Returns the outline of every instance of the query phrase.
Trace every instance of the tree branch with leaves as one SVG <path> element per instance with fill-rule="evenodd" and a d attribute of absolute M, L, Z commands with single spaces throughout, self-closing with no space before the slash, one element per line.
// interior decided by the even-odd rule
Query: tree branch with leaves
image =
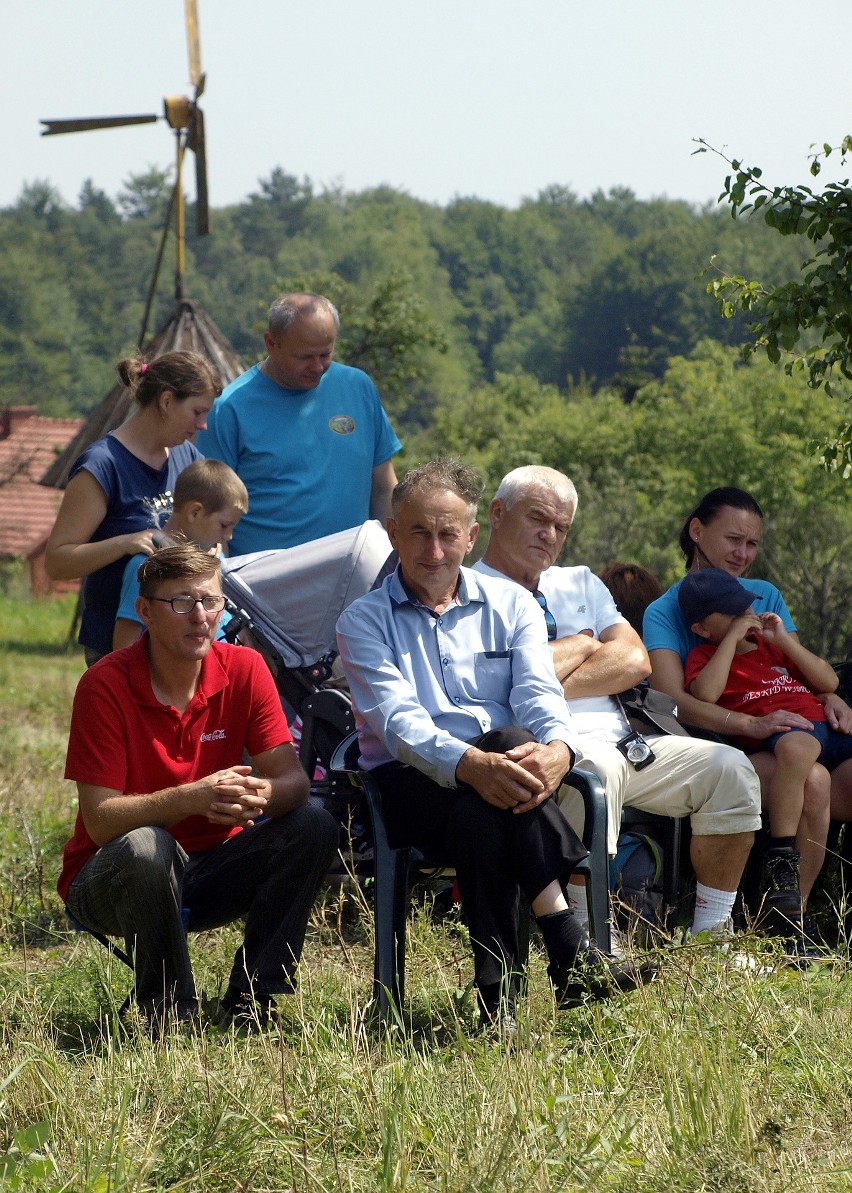
<path fill-rule="evenodd" d="M 805 186 L 771 186 L 763 181 L 761 168 L 746 166 L 699 139 L 697 153 L 713 152 L 731 166 L 718 201 L 729 203 L 733 219 L 760 212 L 765 223 L 783 236 L 804 235 L 816 246 L 813 255 L 801 266 L 801 277 L 772 287 L 728 273 L 712 261 L 719 274 L 706 285 L 726 319 L 742 310 L 754 317 L 748 328 L 752 338 L 741 347 L 744 358 L 762 350 L 773 363 L 783 360 L 787 373 L 804 372 L 809 386 L 849 400 L 852 395 L 844 382 L 852 381 L 852 187 L 849 180 L 828 183 L 822 193 Z M 821 446 L 821 462 L 830 469 L 852 474 L 852 421 L 845 420 Z M 843 165 L 852 149 L 852 136 L 845 136 L 839 146 L 825 145 L 811 156 L 811 176 L 818 177 L 824 160 L 838 152 Z"/>

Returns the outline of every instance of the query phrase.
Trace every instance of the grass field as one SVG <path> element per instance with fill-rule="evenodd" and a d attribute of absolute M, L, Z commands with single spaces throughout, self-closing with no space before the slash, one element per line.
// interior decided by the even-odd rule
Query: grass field
<path fill-rule="evenodd" d="M 74 788 L 62 780 L 66 725 L 82 657 L 63 648 L 71 608 L 64 602 L 29 603 L 0 598 L 0 869 L 0 1186 L 5 1190 L 348 1190 L 597 1190 L 623 1193 L 848 1190 L 852 1187 L 852 975 L 845 959 L 801 973 L 775 966 L 747 969 L 711 947 L 694 945 L 666 950 L 656 984 L 619 1002 L 557 1014 L 539 955 L 533 956 L 529 1002 L 522 1007 L 516 1044 L 507 1050 L 477 1033 L 467 981 L 471 969 L 464 929 L 415 914 L 410 937 L 406 1017 L 383 1032 L 369 1011 L 371 952 L 368 910 L 350 892 L 329 891 L 313 917 L 297 995 L 284 1002 L 280 1029 L 251 1039 L 213 1028 L 158 1044 L 122 1031 L 114 1016 L 128 989 L 128 972 L 93 941 L 68 932 L 54 887 L 62 846 L 75 813 Z M 205 1000 L 211 1004 L 223 988 L 237 931 L 233 928 L 192 938 L 193 958 Z"/>

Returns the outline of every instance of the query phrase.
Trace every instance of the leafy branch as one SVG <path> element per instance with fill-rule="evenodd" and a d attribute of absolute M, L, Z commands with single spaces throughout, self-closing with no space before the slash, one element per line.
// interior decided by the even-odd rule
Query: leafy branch
<path fill-rule="evenodd" d="M 816 193 L 808 186 L 769 186 L 763 181 L 761 169 L 730 158 L 699 138 L 696 153 L 713 152 L 731 167 L 718 201 L 729 203 L 733 219 L 760 212 L 766 224 L 782 235 L 804 235 L 816 246 L 813 254 L 801 267 L 801 277 L 772 287 L 724 271 L 711 259 L 711 267 L 719 273 L 706 287 L 726 319 L 741 311 L 752 314 L 753 321 L 749 323 L 750 340 L 741 347 L 744 359 L 761 350 L 775 364 L 784 356 L 787 373 L 804 372 L 810 388 L 824 387 L 828 396 L 850 398 L 838 385 L 838 379 L 852 382 L 852 189 L 848 179 L 827 184 L 824 190 Z M 852 426 L 847 422 L 822 447 L 822 461 L 827 468 L 852 472 Z M 838 152 L 844 165 L 852 147 L 852 136 L 844 137 L 840 146 L 825 145 L 811 156 L 810 174 L 819 176 L 823 160 Z"/>

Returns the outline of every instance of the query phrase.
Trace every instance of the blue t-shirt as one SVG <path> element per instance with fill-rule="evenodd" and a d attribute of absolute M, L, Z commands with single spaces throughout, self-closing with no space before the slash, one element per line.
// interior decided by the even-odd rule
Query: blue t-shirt
<path fill-rule="evenodd" d="M 93 443 L 73 465 L 70 477 L 82 470 L 88 471 L 104 491 L 107 504 L 106 516 L 92 535 L 92 542 L 158 526 L 157 499 L 163 500 L 173 492 L 176 479 L 189 464 L 202 457 L 194 445 L 186 442 L 170 449 L 167 462 L 162 469 L 152 468 L 132 453 L 111 434 Z M 84 606 L 78 640 L 83 645 L 104 653 L 111 651 L 115 617 L 127 555 L 85 577 L 82 588 Z"/>
<path fill-rule="evenodd" d="M 694 647 L 706 644 L 706 640 L 695 635 L 687 625 L 680 608 L 677 594 L 682 581 L 678 581 L 646 609 L 643 621 L 643 641 L 647 650 L 666 649 L 678 654 L 684 664 L 688 654 Z M 769 582 L 757 579 L 740 578 L 740 583 L 754 595 L 753 607 L 756 613 L 772 612 L 779 616 L 788 632 L 796 632 L 795 625 L 779 590 Z"/>
<path fill-rule="evenodd" d="M 361 524 L 369 518 L 373 469 L 389 460 L 402 447 L 382 407 L 379 394 L 370 378 L 360 370 L 333 363 L 313 390 L 292 391 L 283 388 L 254 366 L 225 389 L 208 416 L 207 431 L 198 435 L 198 447 L 207 456 L 223 460 L 241 477 L 249 493 L 249 508 L 234 531 L 230 549 L 231 556 L 262 550 L 293 547 Z"/>
<path fill-rule="evenodd" d="M 137 578 L 138 568 L 149 557 L 142 552 L 130 558 L 125 567 L 117 611 L 115 616 L 116 620 L 122 618 L 143 625 L 135 609 L 135 601 L 139 594 L 139 583 Z M 216 637 L 220 640 L 226 640 L 225 628 L 232 618 L 227 609 L 223 611 Z"/>

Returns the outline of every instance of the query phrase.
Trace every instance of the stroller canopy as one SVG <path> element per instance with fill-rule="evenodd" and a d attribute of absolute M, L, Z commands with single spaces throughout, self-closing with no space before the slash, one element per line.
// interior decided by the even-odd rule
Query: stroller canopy
<path fill-rule="evenodd" d="M 223 587 L 225 594 L 249 616 L 259 637 L 280 656 L 286 667 L 309 667 L 335 647 L 335 624 L 340 614 L 351 602 L 372 589 L 393 551 L 387 535 L 379 521 L 371 520 L 359 526 L 295 547 L 236 556 L 222 561 Z"/>

